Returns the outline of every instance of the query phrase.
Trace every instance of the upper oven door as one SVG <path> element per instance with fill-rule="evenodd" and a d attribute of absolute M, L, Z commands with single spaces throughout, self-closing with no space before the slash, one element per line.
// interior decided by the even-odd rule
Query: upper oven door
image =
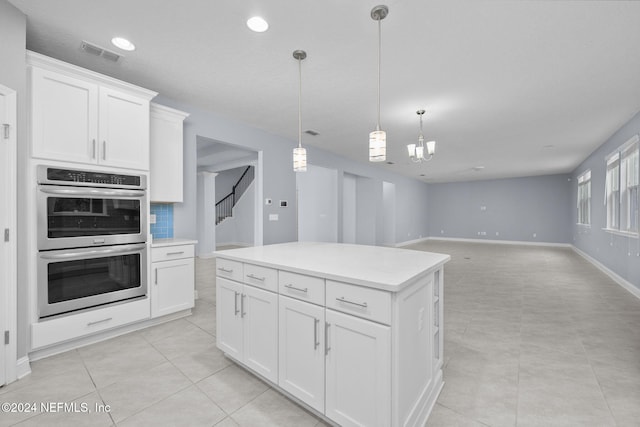
<path fill-rule="evenodd" d="M 147 234 L 146 216 L 146 196 L 144 190 L 113 189 L 46 185 L 38 185 L 38 250 L 44 250 L 145 242 Z"/>

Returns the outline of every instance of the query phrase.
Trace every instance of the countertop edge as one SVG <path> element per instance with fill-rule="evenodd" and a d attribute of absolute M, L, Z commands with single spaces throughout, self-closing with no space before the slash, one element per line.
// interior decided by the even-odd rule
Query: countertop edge
<path fill-rule="evenodd" d="M 288 265 L 262 261 L 238 256 L 228 255 L 221 252 L 214 253 L 215 258 L 220 258 L 267 267 L 279 269 L 301 274 L 319 277 L 328 280 L 341 282 L 397 293 L 414 283 L 416 279 L 438 269 L 451 259 L 451 256 L 447 254 L 439 254 L 443 257 L 438 261 L 433 263 L 417 274 L 396 285 L 391 285 L 383 283 L 359 279 L 349 276 L 342 276 L 321 271 L 305 269 Z"/>
<path fill-rule="evenodd" d="M 194 245 L 198 243 L 198 241 L 193 239 L 179 238 L 165 238 L 161 239 L 153 239 L 151 242 L 151 247 L 154 248 L 167 247 L 181 245 L 187 245 L 189 244 Z"/>

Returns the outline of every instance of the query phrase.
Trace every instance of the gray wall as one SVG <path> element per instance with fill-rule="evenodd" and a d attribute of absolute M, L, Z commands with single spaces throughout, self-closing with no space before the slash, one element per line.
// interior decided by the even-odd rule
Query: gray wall
<path fill-rule="evenodd" d="M 191 113 L 185 122 L 184 169 L 185 176 L 184 191 L 184 203 L 174 204 L 174 236 L 197 239 L 195 223 L 196 211 L 196 137 L 200 136 L 258 151 L 263 151 L 264 198 L 270 198 L 275 201 L 286 200 L 290 201 L 290 209 L 280 209 L 277 203 L 264 207 L 263 216 L 264 245 L 296 240 L 295 207 L 296 178 L 292 168 L 291 153 L 296 143 L 219 115 L 176 102 L 161 95 L 153 101 Z M 356 162 L 307 145 L 309 163 L 315 165 L 338 170 L 338 213 L 342 214 L 342 177 L 344 172 L 371 178 L 379 182 L 386 181 L 396 184 L 396 199 L 398 204 L 396 218 L 397 242 L 414 239 L 427 236 L 427 196 L 428 188 L 426 183 L 379 169 L 367 163 L 367 138 L 365 134 L 362 143 L 363 162 Z M 383 235 L 382 210 L 382 191 L 374 204 L 377 210 L 370 213 L 376 224 L 376 243 L 382 244 Z M 269 221 L 268 216 L 273 213 L 279 214 L 279 221 Z M 342 221 L 339 221 L 338 239 L 342 239 Z"/>
<path fill-rule="evenodd" d="M 437 237 L 537 242 L 554 243 L 570 243 L 571 189 L 570 175 L 554 175 L 455 183 L 429 184 L 429 220 L 430 236 Z M 478 235 L 481 231 L 487 235 Z"/>
<path fill-rule="evenodd" d="M 603 230 L 606 225 L 606 209 L 604 203 L 605 186 L 606 156 L 634 135 L 640 132 L 640 113 L 638 113 L 626 124 L 605 142 L 595 151 L 574 171 L 571 192 L 571 216 L 572 244 L 635 286 L 640 289 L 640 239 L 613 234 Z M 591 169 L 591 189 L 592 193 L 591 206 L 591 227 L 587 227 L 577 224 L 577 211 L 576 207 L 577 195 L 577 177 L 587 169 Z"/>
<path fill-rule="evenodd" d="M 5 0 L 0 0 L 0 84 L 16 90 L 18 107 L 17 116 L 18 176 L 19 189 L 26 178 L 20 174 L 27 171 L 28 142 L 27 135 L 26 50 L 26 16 L 12 5 Z M 25 261 L 28 255 L 23 243 L 27 240 L 19 237 L 26 235 L 26 225 L 23 220 L 24 215 L 18 215 L 18 239 L 17 243 L 19 256 L 18 265 L 18 285 L 17 354 L 18 358 L 26 356 L 29 325 L 28 312 L 28 292 L 24 275 L 27 269 Z M 23 207 L 26 202 L 24 192 L 18 190 L 18 204 Z"/>

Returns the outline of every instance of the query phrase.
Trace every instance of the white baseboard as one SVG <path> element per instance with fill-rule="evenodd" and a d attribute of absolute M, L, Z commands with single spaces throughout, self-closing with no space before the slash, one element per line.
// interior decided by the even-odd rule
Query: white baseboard
<path fill-rule="evenodd" d="M 249 243 L 243 242 L 225 242 L 223 243 L 216 243 L 216 247 L 225 246 L 234 246 L 247 247 L 251 247 L 255 245 Z"/>
<path fill-rule="evenodd" d="M 402 247 L 426 241 L 430 239 L 429 237 L 424 237 L 426 238 L 422 238 L 411 240 L 398 243 L 395 244 L 395 247 Z"/>
<path fill-rule="evenodd" d="M 570 248 L 572 244 L 564 243 L 541 242 L 523 241 L 497 240 L 487 239 L 460 238 L 438 237 L 427 237 L 428 240 L 461 242 L 476 243 L 503 244 L 506 245 L 517 245 L 534 246 L 553 247 L 557 247 Z"/>
<path fill-rule="evenodd" d="M 31 373 L 30 362 L 29 356 L 25 356 L 17 360 L 16 365 L 16 373 L 17 379 L 21 379 Z"/>
<path fill-rule="evenodd" d="M 213 258 L 215 257 L 215 253 L 213 252 L 209 253 L 203 254 L 198 254 L 197 257 L 203 259 Z"/>
<path fill-rule="evenodd" d="M 575 252 L 593 265 L 608 276 L 618 284 L 637 298 L 640 299 L 640 289 L 636 287 L 631 283 L 619 275 L 608 268 L 603 264 L 583 251 L 572 245 L 571 246 L 574 252 Z"/>

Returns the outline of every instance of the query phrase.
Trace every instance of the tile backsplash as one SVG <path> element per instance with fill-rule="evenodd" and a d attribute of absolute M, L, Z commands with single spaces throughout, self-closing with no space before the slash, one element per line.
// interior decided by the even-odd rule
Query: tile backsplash
<path fill-rule="evenodd" d="M 155 239 L 161 238 L 173 238 L 173 204 L 159 203 L 151 203 L 150 208 L 150 213 L 156 215 L 156 223 L 150 225 L 151 233 Z"/>

